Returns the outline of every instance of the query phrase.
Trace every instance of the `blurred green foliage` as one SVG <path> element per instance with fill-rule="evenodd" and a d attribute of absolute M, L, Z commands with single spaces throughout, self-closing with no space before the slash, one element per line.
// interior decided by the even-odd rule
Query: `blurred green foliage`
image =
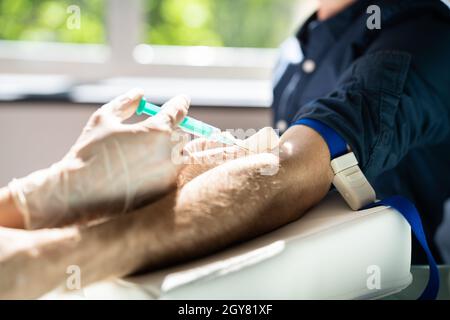
<path fill-rule="evenodd" d="M 240 47 L 276 47 L 290 33 L 295 12 L 294 7 L 299 0 L 142 0 L 144 4 L 145 24 L 145 33 L 142 40 L 147 43 L 165 45 L 194 45 Z M 0 39 L 9 40 L 50 41 L 84 43 L 105 43 L 106 31 L 104 25 L 106 0 L 0 0 Z M 81 27 L 77 29 L 71 29 L 67 27 L 67 21 L 71 14 L 67 8 L 72 5 L 77 5 L 81 11 Z"/>
<path fill-rule="evenodd" d="M 148 25 L 145 39 L 147 43 L 165 45 L 194 45 L 240 47 L 277 47 L 280 43 L 291 31 L 295 14 L 295 6 L 300 0 L 145 0 Z"/>
<path fill-rule="evenodd" d="M 55 1 L 35 0 L 0 0 L 0 39 L 9 40 L 50 41 L 85 43 L 103 43 L 105 38 L 104 22 L 104 0 L 59 0 Z M 75 5 L 79 7 L 81 11 L 81 24 L 79 29 L 71 29 L 67 27 L 67 21 L 72 13 L 67 11 L 70 5 Z"/>

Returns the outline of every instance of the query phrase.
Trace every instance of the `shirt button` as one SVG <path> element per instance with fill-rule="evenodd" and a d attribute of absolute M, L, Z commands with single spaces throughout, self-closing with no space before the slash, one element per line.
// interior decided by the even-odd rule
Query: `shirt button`
<path fill-rule="evenodd" d="M 305 73 L 309 74 L 315 71 L 316 67 L 316 63 L 312 60 L 310 59 L 308 59 L 304 61 L 302 65 L 302 68 Z"/>
<path fill-rule="evenodd" d="M 279 132 L 283 132 L 287 129 L 287 125 L 288 126 L 286 121 L 284 120 L 279 120 L 276 124 L 277 129 L 281 131 Z"/>

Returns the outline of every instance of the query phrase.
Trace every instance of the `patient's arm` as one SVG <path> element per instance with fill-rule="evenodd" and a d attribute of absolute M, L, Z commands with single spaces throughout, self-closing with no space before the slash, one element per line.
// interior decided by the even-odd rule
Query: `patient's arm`
<path fill-rule="evenodd" d="M 176 191 L 150 206 L 102 223 L 85 227 L 25 232 L 21 234 L 24 240 L 20 250 L 7 251 L 3 248 L 4 256 L 0 258 L 0 296 L 13 297 L 36 297 L 62 283 L 67 277 L 66 271 L 69 264 L 81 267 L 81 281 L 83 285 L 112 276 L 122 276 L 141 269 L 155 268 L 214 252 L 231 244 L 269 231 L 296 219 L 306 210 L 320 200 L 328 190 L 332 179 L 327 146 L 319 135 L 307 127 L 297 126 L 288 130 L 281 140 L 281 166 L 277 174 L 269 176 L 259 174 L 262 168 L 278 164 L 278 159 L 272 154 L 258 154 L 230 161 L 201 174 Z M 28 249 L 31 243 L 37 244 L 34 250 Z"/>

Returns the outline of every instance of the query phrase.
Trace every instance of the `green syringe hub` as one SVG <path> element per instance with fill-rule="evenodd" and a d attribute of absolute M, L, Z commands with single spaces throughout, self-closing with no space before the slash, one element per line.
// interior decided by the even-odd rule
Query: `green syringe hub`
<path fill-rule="evenodd" d="M 208 138 L 216 134 L 221 132 L 221 130 L 215 127 L 190 117 L 185 117 L 178 126 L 184 131 L 194 135 Z M 150 116 L 154 116 L 161 111 L 161 107 L 148 102 L 143 98 L 140 102 L 136 112 L 137 115 L 146 114 Z"/>

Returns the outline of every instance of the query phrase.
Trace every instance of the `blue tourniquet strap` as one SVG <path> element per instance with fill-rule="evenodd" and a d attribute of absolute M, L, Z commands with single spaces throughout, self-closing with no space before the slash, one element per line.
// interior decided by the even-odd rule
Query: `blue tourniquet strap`
<path fill-rule="evenodd" d="M 316 120 L 307 118 L 304 118 L 297 121 L 294 125 L 305 125 L 313 129 L 319 133 L 326 142 L 328 146 L 331 156 L 331 160 L 338 157 L 348 153 L 347 146 L 346 142 L 339 134 L 329 127 Z"/>
<path fill-rule="evenodd" d="M 407 198 L 400 196 L 393 196 L 369 205 L 363 209 L 365 209 L 380 206 L 388 206 L 397 210 L 409 223 L 412 231 L 426 254 L 430 269 L 428 283 L 426 287 L 419 298 L 419 300 L 429 300 L 436 299 L 439 289 L 439 271 L 435 260 L 429 248 L 423 228 L 419 212 L 413 204 Z"/>
<path fill-rule="evenodd" d="M 380 206 L 388 206 L 398 211 L 406 220 L 410 225 L 413 233 L 425 252 L 428 260 L 430 270 L 428 283 L 426 287 L 419 298 L 419 300 L 427 300 L 436 299 L 439 289 L 439 271 L 435 260 L 429 248 L 423 228 L 419 212 L 413 204 L 407 199 L 401 196 L 393 196 L 377 202 L 376 202 L 365 207 L 364 209 Z M 331 155 L 331 159 L 333 159 L 347 153 L 347 145 L 345 141 L 338 133 L 328 126 L 321 122 L 315 119 L 303 118 L 294 123 L 294 125 L 305 125 L 313 129 L 319 133 L 327 143 Z"/>

